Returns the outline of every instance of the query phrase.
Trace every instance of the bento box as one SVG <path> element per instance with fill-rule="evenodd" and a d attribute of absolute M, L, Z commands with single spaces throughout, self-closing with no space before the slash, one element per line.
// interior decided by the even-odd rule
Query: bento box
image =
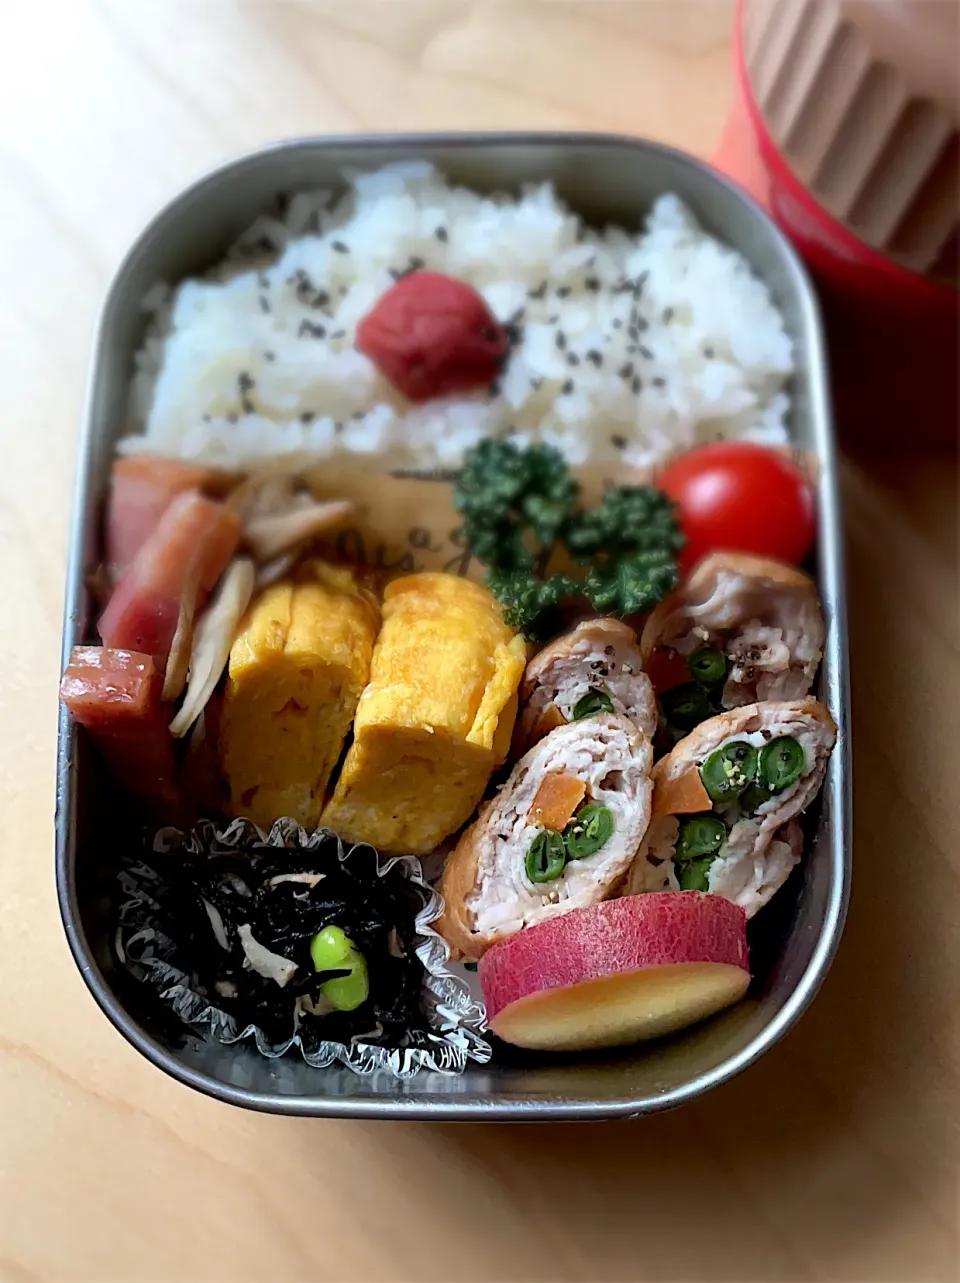
<path fill-rule="evenodd" d="M 118 820 L 109 783 L 66 711 L 60 711 L 55 861 L 61 914 L 74 958 L 95 1000 L 117 1029 L 150 1061 L 178 1080 L 223 1101 L 270 1112 L 310 1117 L 374 1117 L 392 1119 L 541 1120 L 632 1117 L 680 1105 L 745 1069 L 789 1029 L 815 995 L 837 947 L 849 894 L 851 852 L 846 627 L 836 462 L 820 316 L 807 276 L 790 246 L 758 206 L 704 164 L 669 148 L 638 140 L 602 135 L 444 135 L 294 140 L 248 155 L 202 178 L 170 204 L 145 230 L 119 269 L 101 315 L 82 431 L 67 585 L 62 661 L 91 634 L 94 604 L 88 578 L 98 562 L 102 514 L 133 361 L 146 327 L 142 301 L 158 280 L 174 281 L 204 270 L 282 193 L 337 185 L 345 170 L 370 170 L 396 161 L 426 160 L 450 180 L 480 192 L 517 191 L 530 182 L 548 182 L 585 222 L 633 227 L 659 194 L 675 192 L 707 231 L 738 250 L 771 290 L 793 344 L 795 364 L 789 427 L 792 447 L 812 461 L 818 499 L 817 580 L 826 630 L 817 693 L 837 725 L 837 740 L 811 826 L 802 870 L 766 912 L 751 939 L 753 981 L 744 1001 L 678 1035 L 619 1051 L 555 1055 L 509 1050 L 490 1063 L 471 1063 L 458 1075 L 427 1071 L 402 1079 L 384 1073 L 356 1074 L 340 1062 L 316 1069 L 297 1056 L 265 1058 L 249 1043 L 228 1046 L 184 1028 L 150 988 L 136 983 L 117 958 L 116 925 L 121 888 L 116 876 L 118 854 L 134 839 Z"/>

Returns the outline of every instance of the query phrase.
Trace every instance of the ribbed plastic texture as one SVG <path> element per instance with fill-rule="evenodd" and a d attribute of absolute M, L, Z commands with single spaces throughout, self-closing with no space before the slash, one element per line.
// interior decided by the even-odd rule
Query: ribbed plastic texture
<path fill-rule="evenodd" d="M 960 3 L 951 0 L 746 0 L 744 16 L 745 54 L 751 90 L 770 133 L 790 167 L 821 205 L 858 237 L 915 272 L 953 278 L 957 269 L 960 220 L 960 140 L 958 136 L 958 52 L 960 48 Z"/>

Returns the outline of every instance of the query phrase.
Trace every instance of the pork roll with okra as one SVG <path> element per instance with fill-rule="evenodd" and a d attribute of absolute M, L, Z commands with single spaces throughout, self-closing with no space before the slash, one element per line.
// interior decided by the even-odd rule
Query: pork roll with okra
<path fill-rule="evenodd" d="M 528 663 L 520 690 L 521 708 L 514 745 L 521 752 L 529 748 L 551 729 L 603 711 L 625 716 L 646 735 L 652 737 L 657 725 L 656 701 L 651 681 L 644 671 L 635 631 L 619 619 L 588 619 L 544 648 Z"/>
<path fill-rule="evenodd" d="M 490 945 L 534 924 L 608 898 L 623 879 L 650 821 L 652 801 L 652 747 L 649 740 L 628 718 L 603 713 L 555 728 L 521 758 L 496 796 L 485 805 L 448 860 L 440 887 L 446 908 L 437 928 L 457 954 L 466 959 L 479 958 Z"/>
<path fill-rule="evenodd" d="M 653 774 L 655 788 L 654 817 L 627 880 L 627 894 L 694 889 L 720 895 L 742 906 L 749 918 L 769 901 L 801 858 L 802 834 L 796 820 L 819 791 L 836 738 L 836 727 L 827 709 L 813 697 L 790 701 L 768 701 L 737 708 L 706 720 L 656 764 Z"/>
<path fill-rule="evenodd" d="M 643 630 L 640 646 L 644 664 L 658 693 L 665 727 L 674 741 L 714 714 L 757 701 L 800 698 L 810 692 L 823 651 L 824 627 L 815 582 L 801 570 L 771 558 L 719 550 L 702 559 L 685 582 L 652 611 Z"/>

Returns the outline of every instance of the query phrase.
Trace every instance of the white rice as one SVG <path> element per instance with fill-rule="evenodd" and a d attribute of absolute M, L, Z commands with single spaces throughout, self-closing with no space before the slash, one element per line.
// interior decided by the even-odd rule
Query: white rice
<path fill-rule="evenodd" d="M 345 195 L 314 191 L 293 196 L 282 216 L 259 218 L 209 277 L 154 288 L 143 303 L 152 321 L 136 361 L 128 436 L 120 446 L 236 466 L 285 452 L 305 452 L 343 464 L 389 468 L 453 467 L 479 438 L 512 432 L 518 441 L 555 444 L 571 464 L 616 459 L 643 466 L 676 449 L 719 437 L 784 442 L 789 401 L 784 385 L 792 370 L 792 343 L 767 289 L 740 254 L 704 233 L 675 195 L 657 200 L 641 232 L 586 228 L 547 185 L 532 187 L 518 200 L 453 188 L 427 163 L 408 163 L 349 177 Z M 516 340 L 497 390 L 410 406 L 402 402 L 353 345 L 357 322 L 410 264 L 448 273 L 477 287 L 501 322 L 516 322 Z"/>

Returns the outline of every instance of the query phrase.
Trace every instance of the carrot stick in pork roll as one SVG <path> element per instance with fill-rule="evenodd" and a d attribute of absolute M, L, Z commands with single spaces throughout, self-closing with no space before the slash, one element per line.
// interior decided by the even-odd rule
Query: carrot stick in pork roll
<path fill-rule="evenodd" d="M 836 737 L 836 727 L 827 709 L 814 698 L 789 701 L 767 701 L 734 709 L 704 721 L 654 767 L 654 817 L 627 880 L 627 894 L 669 890 L 700 890 L 722 895 L 743 907 L 749 918 L 766 904 L 784 882 L 801 857 L 802 836 L 796 820 L 819 791 Z"/>
<path fill-rule="evenodd" d="M 743 553 L 718 551 L 701 560 L 688 579 L 652 612 L 643 630 L 640 646 L 644 664 L 658 692 L 666 724 L 681 735 L 716 712 L 762 700 L 799 698 L 810 692 L 822 654 L 824 628 L 815 583 L 806 573 L 779 561 Z"/>
<path fill-rule="evenodd" d="M 528 664 L 520 690 L 521 709 L 514 746 L 522 753 L 531 747 L 551 729 L 598 712 L 610 712 L 627 717 L 646 735 L 653 736 L 658 720 L 653 686 L 643 668 L 635 632 L 628 625 L 609 618 L 587 620 L 540 651 Z"/>
<path fill-rule="evenodd" d="M 504 785 L 462 837 L 448 861 L 440 884 L 446 910 L 436 927 L 459 957 L 479 958 L 490 945 L 524 928 L 579 907 L 593 905 L 607 898 L 623 879 L 649 823 L 652 803 L 652 749 L 649 741 L 627 718 L 605 713 L 555 728 L 518 762 Z"/>

